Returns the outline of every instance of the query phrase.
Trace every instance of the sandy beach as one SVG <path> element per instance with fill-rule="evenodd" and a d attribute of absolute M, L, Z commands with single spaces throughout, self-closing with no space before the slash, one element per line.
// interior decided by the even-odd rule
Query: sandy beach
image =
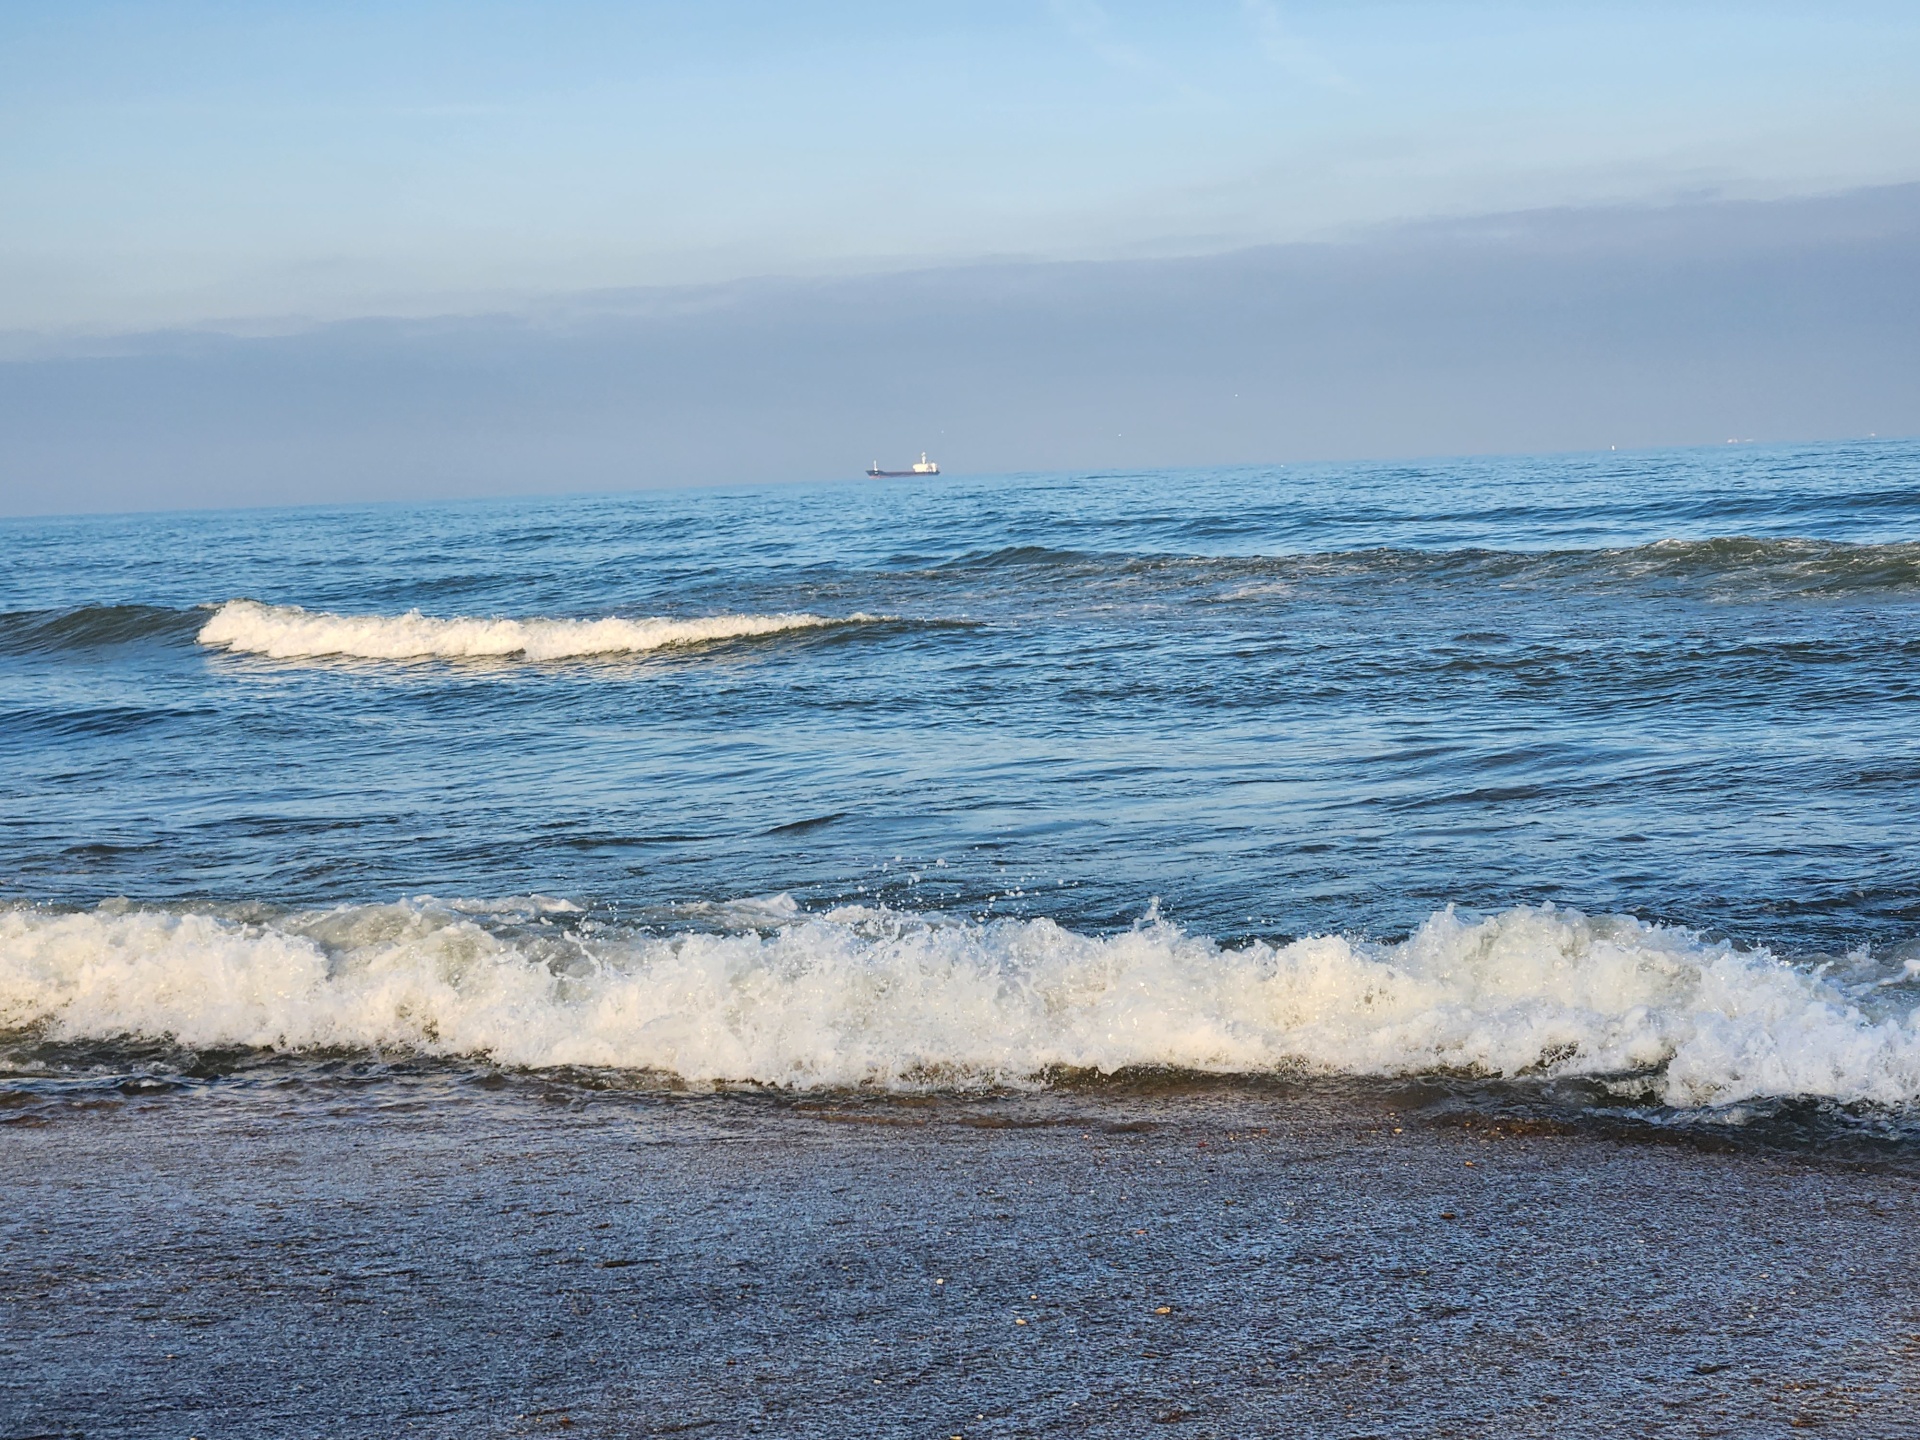
<path fill-rule="evenodd" d="M 630 1095 L 517 1079 L 496 1088 L 429 1075 L 363 1087 L 311 1080 L 18 1106 L 1 1134 L 0 1431 L 9 1436 L 1028 1435 L 1451 1435 L 1900 1436 L 1920 1399 L 1920 1314 L 1909 1244 L 1920 1179 L 1911 1165 L 1731 1147 L 1706 1136 L 1657 1141 L 1420 1108 L 1411 1090 L 1216 1086 L 984 1099 Z"/>

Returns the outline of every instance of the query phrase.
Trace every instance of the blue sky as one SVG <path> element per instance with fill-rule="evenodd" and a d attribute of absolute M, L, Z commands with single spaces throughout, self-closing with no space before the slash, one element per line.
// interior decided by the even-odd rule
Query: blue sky
<path fill-rule="evenodd" d="M 1811 195 L 1920 179 L 1920 5 L 1884 3 L 1330 3 L 981 0 L 977 3 L 428 4 L 13 3 L 0 21 L 0 329 L 108 331 L 245 318 L 461 313 L 558 293 L 775 275 L 846 275 L 998 257 L 1085 259 L 1206 254 L 1266 243 L 1350 235 L 1382 224 L 1545 207 Z"/>

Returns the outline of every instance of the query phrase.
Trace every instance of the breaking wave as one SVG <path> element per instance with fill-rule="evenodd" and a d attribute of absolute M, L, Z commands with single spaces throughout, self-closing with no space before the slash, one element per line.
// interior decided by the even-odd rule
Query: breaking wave
<path fill-rule="evenodd" d="M 262 922 L 209 913 L 114 909 L 64 914 L 21 905 L 0 912 L 0 1029 L 18 1041 L 164 1039 L 186 1046 L 477 1056 L 509 1067 L 606 1067 L 671 1075 L 688 1082 L 817 1087 L 931 1088 L 1042 1084 L 1050 1073 L 1156 1067 L 1235 1075 L 1295 1069 L 1371 1076 L 1450 1071 L 1493 1076 L 1634 1077 L 1635 1092 L 1683 1108 L 1775 1097 L 1816 1097 L 1909 1110 L 1920 1103 L 1919 963 L 1840 978 L 1628 918 L 1522 906 L 1476 922 L 1442 910 L 1399 944 L 1329 936 L 1227 947 L 1151 918 L 1127 933 L 1092 937 L 1041 919 L 974 923 L 859 906 L 810 915 L 780 897 L 728 906 L 723 929 L 664 934 L 599 923 L 558 902 L 374 905 L 295 913 Z"/>
<path fill-rule="evenodd" d="M 810 614 L 720 615 L 689 619 L 611 617 L 599 619 L 432 618 L 413 610 L 398 616 L 337 614 L 235 599 L 220 606 L 198 633 L 199 644 L 278 659 L 338 657 L 390 660 L 493 657 L 541 661 L 644 652 L 671 647 L 869 621 L 879 618 L 859 614 L 839 619 Z"/>

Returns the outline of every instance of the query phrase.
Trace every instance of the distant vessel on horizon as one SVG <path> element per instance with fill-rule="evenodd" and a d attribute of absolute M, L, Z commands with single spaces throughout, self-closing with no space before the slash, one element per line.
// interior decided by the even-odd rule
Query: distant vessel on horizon
<path fill-rule="evenodd" d="M 907 470 L 883 470 L 876 459 L 865 473 L 872 478 L 893 478 L 940 474 L 938 464 L 929 460 L 927 452 L 922 451 L 918 461 Z"/>

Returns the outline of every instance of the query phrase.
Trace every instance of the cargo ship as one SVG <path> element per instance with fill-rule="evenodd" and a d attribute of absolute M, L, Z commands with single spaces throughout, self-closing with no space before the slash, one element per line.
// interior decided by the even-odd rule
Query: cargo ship
<path fill-rule="evenodd" d="M 866 473 L 870 478 L 895 478 L 917 476 L 936 475 L 940 473 L 937 463 L 929 460 L 927 453 L 922 451 L 918 460 L 908 470 L 886 470 L 881 468 L 877 460 L 870 466 Z"/>

